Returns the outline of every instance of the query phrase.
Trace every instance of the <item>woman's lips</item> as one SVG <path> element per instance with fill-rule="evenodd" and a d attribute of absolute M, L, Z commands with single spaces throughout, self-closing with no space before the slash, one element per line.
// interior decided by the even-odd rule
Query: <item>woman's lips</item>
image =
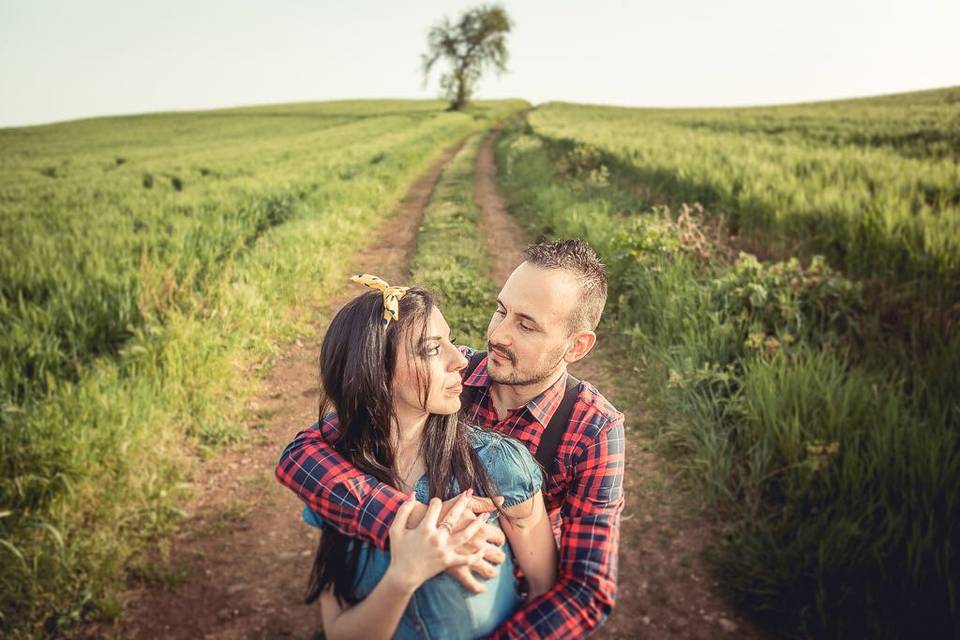
<path fill-rule="evenodd" d="M 449 393 L 459 395 L 462 391 L 462 383 L 457 383 L 457 384 L 449 386 L 445 389 Z"/>

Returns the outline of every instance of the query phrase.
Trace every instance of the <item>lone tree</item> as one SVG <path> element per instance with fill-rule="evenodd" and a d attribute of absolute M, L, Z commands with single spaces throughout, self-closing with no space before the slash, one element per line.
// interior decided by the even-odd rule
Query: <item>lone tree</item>
<path fill-rule="evenodd" d="M 441 86 L 447 98 L 451 100 L 450 110 L 458 111 L 464 108 L 473 93 L 477 82 L 485 70 L 492 67 L 500 74 L 505 71 L 508 55 L 506 47 L 506 34 L 510 31 L 512 24 L 506 12 L 502 7 L 494 5 L 482 5 L 464 12 L 455 24 L 446 17 L 431 29 L 428 36 L 428 52 L 422 56 L 425 84 L 434 65 L 442 58 L 450 64 L 450 69 L 441 76 Z"/>

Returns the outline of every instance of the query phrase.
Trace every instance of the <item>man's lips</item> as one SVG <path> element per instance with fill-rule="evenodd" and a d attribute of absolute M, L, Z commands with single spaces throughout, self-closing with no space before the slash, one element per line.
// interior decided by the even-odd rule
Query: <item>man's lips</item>
<path fill-rule="evenodd" d="M 488 345 L 488 351 L 498 359 L 512 363 L 514 361 L 509 354 L 507 354 Z"/>

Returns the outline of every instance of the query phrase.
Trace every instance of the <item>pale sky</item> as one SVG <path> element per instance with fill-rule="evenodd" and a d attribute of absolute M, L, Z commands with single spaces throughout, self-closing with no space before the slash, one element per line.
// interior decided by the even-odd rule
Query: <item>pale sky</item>
<path fill-rule="evenodd" d="M 438 96 L 436 72 L 424 90 L 418 65 L 430 25 L 445 15 L 453 17 L 476 2 L 425 0 L 223 0 L 124 0 L 0 0 L 0 128 L 102 115 L 367 97 L 429 98 Z M 516 24 L 509 38 L 509 74 L 482 79 L 479 98 L 521 97 L 535 103 L 557 100 L 639 106 L 706 106 L 770 104 L 879 94 L 960 84 L 960 0 L 662 0 L 614 1 L 508 0 L 502 3 Z"/>

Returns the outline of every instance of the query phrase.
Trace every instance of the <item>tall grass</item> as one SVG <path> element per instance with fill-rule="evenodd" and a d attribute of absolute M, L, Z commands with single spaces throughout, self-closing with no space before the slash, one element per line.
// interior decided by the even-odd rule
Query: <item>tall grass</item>
<path fill-rule="evenodd" d="M 960 516 L 960 338 L 938 335 L 936 352 L 917 350 L 903 334 L 878 341 L 882 325 L 863 285 L 840 274 L 823 259 L 768 261 L 730 251 L 714 234 L 712 217 L 689 212 L 677 217 L 664 207 L 649 207 L 650 192 L 638 190 L 633 168 L 554 137 L 556 130 L 539 137 L 540 123 L 557 115 L 558 106 L 532 112 L 531 127 L 510 132 L 498 145 L 498 166 L 512 212 L 536 233 L 550 237 L 583 237 L 596 248 L 610 268 L 609 314 L 643 365 L 660 435 L 722 518 L 721 537 L 710 550 L 718 575 L 739 600 L 781 634 L 804 637 L 943 637 L 960 633 L 958 541 Z M 591 139 L 601 133 L 582 122 L 568 125 L 563 134 Z M 621 131 L 620 142 L 638 140 Z"/>
<path fill-rule="evenodd" d="M 956 301 L 960 298 L 960 94 L 958 87 L 937 91 L 831 103 L 748 109 L 629 109 L 552 103 L 531 113 L 530 122 L 539 135 L 587 144 L 606 152 L 639 193 L 665 199 L 672 204 L 700 202 L 709 209 L 723 212 L 732 231 L 774 255 L 823 253 L 832 266 L 857 279 L 877 279 L 893 290 L 886 294 L 897 299 L 918 297 L 947 317 L 944 322 L 957 323 Z"/>
<path fill-rule="evenodd" d="M 0 450 L 0 632 L 11 637 L 53 635 L 79 621 L 120 615 L 123 568 L 139 547 L 176 526 L 195 452 L 244 439 L 245 400 L 283 342 L 307 330 L 313 318 L 301 315 L 343 283 L 350 255 L 372 239 L 370 231 L 396 205 L 411 180 L 444 148 L 520 105 L 490 102 L 467 114 L 443 113 L 441 103 L 391 102 L 310 104 L 183 114 L 102 119 L 44 127 L 0 131 L 0 196 L 3 381 Z"/>

